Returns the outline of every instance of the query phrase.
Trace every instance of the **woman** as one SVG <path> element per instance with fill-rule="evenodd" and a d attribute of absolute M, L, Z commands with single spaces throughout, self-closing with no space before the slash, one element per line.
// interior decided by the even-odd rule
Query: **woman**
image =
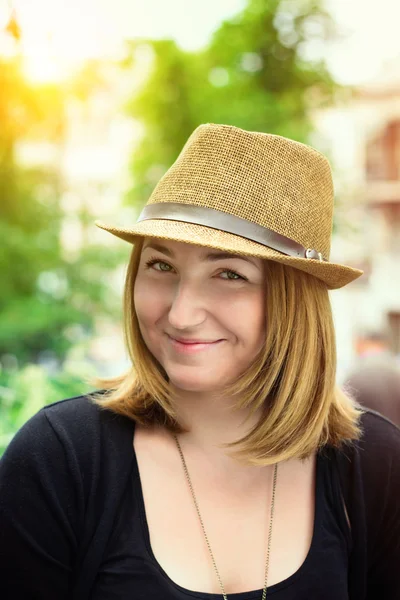
<path fill-rule="evenodd" d="M 393 600 L 400 597 L 400 525 L 398 495 L 400 484 L 400 432 L 382 417 L 361 410 L 335 386 L 335 342 L 327 289 L 339 288 L 361 275 L 361 271 L 329 262 L 333 199 L 331 172 L 327 160 L 312 148 L 277 136 L 240 130 L 234 127 L 208 124 L 199 127 L 191 136 L 177 160 L 157 186 L 137 223 L 128 227 L 99 226 L 134 244 L 125 287 L 125 309 L 127 342 L 134 367 L 127 375 L 101 385 L 104 389 L 93 398 L 73 398 L 43 409 L 19 431 L 5 454 L 0 469 L 1 580 L 11 598 L 138 599 L 255 599 Z"/>

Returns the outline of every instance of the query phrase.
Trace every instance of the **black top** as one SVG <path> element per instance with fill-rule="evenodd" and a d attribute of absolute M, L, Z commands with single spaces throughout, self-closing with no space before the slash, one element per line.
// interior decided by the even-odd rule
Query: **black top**
<path fill-rule="evenodd" d="M 100 409 L 83 396 L 54 404 L 41 410 L 17 433 L 0 462 L 0 594 L 4 599 L 77 600 L 188 600 L 192 599 L 221 600 L 222 594 L 209 594 L 185 589 L 173 582 L 163 570 L 152 553 L 137 463 L 132 444 L 134 425 L 132 421 Z M 285 580 L 268 588 L 268 597 L 279 600 L 400 600 L 400 430 L 376 413 L 367 412 L 362 418 L 363 438 L 344 452 L 326 448 L 317 456 L 316 504 L 313 539 L 306 560 L 297 572 Z M 228 595 L 230 600 L 261 600 L 261 590 Z M 351 534 L 343 509 L 344 496 L 351 522 Z"/>

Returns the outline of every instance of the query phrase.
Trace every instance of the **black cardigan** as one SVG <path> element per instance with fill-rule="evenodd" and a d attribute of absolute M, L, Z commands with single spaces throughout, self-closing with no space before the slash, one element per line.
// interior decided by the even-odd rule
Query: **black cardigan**
<path fill-rule="evenodd" d="M 87 600 L 112 529 L 119 502 L 131 475 L 133 458 L 132 439 L 134 426 L 132 421 L 101 409 L 84 396 L 60 402 L 44 408 L 24 425 L 13 439 L 0 463 L 0 594 L 2 598 L 37 598 L 41 600 Z M 400 430 L 378 414 L 368 411 L 362 417 L 363 437 L 344 451 L 325 448 L 324 452 L 331 464 L 332 479 L 342 483 L 338 490 L 344 497 L 351 524 L 351 549 L 349 572 L 349 597 L 353 600 L 400 600 Z"/>

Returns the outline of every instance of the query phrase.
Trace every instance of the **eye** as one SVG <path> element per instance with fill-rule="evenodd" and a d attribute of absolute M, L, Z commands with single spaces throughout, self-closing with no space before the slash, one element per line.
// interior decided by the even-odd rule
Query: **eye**
<path fill-rule="evenodd" d="M 173 267 L 164 261 L 157 259 L 149 259 L 145 264 L 146 269 L 151 269 L 162 272 L 169 272 L 173 271 Z"/>
<path fill-rule="evenodd" d="M 236 272 L 228 269 L 221 272 L 220 275 L 221 276 L 225 275 L 225 277 L 221 277 L 221 278 L 226 280 L 237 281 L 241 280 L 243 281 L 247 281 L 247 278 L 244 277 L 240 275 Z"/>

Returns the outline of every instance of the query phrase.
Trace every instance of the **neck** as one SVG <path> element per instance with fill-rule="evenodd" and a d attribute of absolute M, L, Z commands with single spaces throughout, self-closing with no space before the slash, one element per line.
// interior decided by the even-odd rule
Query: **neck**
<path fill-rule="evenodd" d="M 188 431 L 179 436 L 182 443 L 188 450 L 201 453 L 214 462 L 218 461 L 222 468 L 228 469 L 232 468 L 236 469 L 240 468 L 240 463 L 229 454 L 231 450 L 224 448 L 224 444 L 234 442 L 244 437 L 256 424 L 259 418 L 259 412 L 250 415 L 249 409 L 234 410 L 235 402 L 232 398 L 227 398 L 217 394 L 183 392 L 179 390 L 173 390 L 179 419 Z"/>

